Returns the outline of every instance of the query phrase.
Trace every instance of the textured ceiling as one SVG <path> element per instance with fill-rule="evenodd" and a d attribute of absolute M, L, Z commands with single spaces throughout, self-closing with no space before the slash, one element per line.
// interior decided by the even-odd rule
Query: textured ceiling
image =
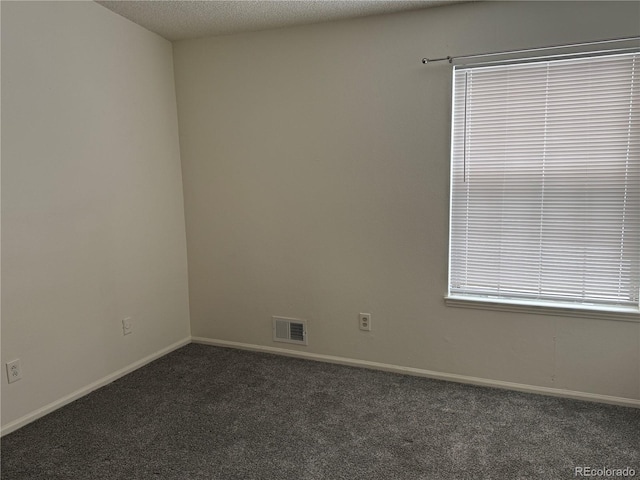
<path fill-rule="evenodd" d="M 140 0 L 136 1 L 112 1 L 96 0 L 96 2 L 169 40 L 179 40 L 297 25 L 418 9 L 458 2 L 450 0 L 431 1 L 423 0 L 404 1 L 400 0 L 290 0 L 268 1 L 239 0 L 231 1 L 201 1 L 197 0 L 183 1 Z"/>

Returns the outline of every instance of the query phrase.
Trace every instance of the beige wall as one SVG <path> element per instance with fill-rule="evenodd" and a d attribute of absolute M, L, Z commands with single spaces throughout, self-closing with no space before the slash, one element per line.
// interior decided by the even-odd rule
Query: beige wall
<path fill-rule="evenodd" d="M 506 50 L 632 36 L 640 34 L 640 5 L 636 2 L 497 2 L 479 2 L 408 13 L 175 43 L 174 54 L 188 243 L 191 321 L 193 336 L 264 346 L 271 346 L 516 383 L 636 399 L 640 398 L 640 323 L 451 308 L 444 305 L 447 279 L 448 204 L 451 68 L 445 64 L 423 67 L 420 58 Z M 308 319 L 309 347 L 301 347 L 271 342 L 271 315 Z M 358 312 L 372 313 L 373 332 L 364 334 L 357 328 Z"/>
<path fill-rule="evenodd" d="M 2 2 L 2 423 L 3 427 L 146 357 L 189 337 L 187 274 L 183 204 L 171 43 L 92 2 Z M 24 379 L 8 385 L 3 363 L 20 357 Z M 134 318 L 134 332 L 124 338 L 120 321 L 126 315 Z"/>
<path fill-rule="evenodd" d="M 423 67 L 421 58 L 640 35 L 639 3 L 480 2 L 410 13 L 190 41 L 171 44 L 92 2 L 2 2 L 2 338 L 1 363 L 21 358 L 24 379 L 9 385 L 2 371 L 2 430 L 190 338 L 188 291 L 193 336 L 322 354 L 516 383 L 640 399 L 640 324 L 635 323 L 446 308 L 450 82 L 450 67 L 443 64 Z M 308 319 L 309 347 L 299 347 L 271 342 L 271 315 Z M 183 162 L 190 282 L 188 289 L 180 154 Z M 373 331 L 365 334 L 356 329 L 358 312 L 372 312 Z M 120 322 L 124 316 L 134 317 L 134 333 L 123 337 Z M 178 97 L 181 148 L 179 152 L 176 92 Z"/>

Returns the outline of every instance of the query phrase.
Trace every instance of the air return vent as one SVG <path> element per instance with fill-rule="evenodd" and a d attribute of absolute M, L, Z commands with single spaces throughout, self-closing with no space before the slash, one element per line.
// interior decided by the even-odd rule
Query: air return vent
<path fill-rule="evenodd" d="M 273 340 L 276 342 L 283 342 L 296 344 L 307 345 L 307 336 L 306 321 L 302 320 L 278 317 L 273 317 Z"/>

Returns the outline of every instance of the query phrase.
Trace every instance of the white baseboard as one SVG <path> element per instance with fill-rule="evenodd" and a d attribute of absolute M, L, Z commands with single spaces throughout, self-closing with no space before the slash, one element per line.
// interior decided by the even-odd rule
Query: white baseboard
<path fill-rule="evenodd" d="M 63 406 L 72 402 L 92 392 L 157 359 L 181 347 L 191 343 L 191 338 L 187 337 L 167 347 L 147 356 L 142 359 L 112 373 L 74 392 L 28 414 L 2 427 L 0 431 L 0 437 L 8 434 Z"/>
<path fill-rule="evenodd" d="M 173 344 L 92 383 L 66 396 L 3 426 L 0 430 L 0 436 L 4 436 L 69 403 L 90 393 L 175 350 L 192 342 L 201 344 L 261 352 L 351 366 L 456 382 L 532 393 L 640 408 L 640 400 L 635 399 L 568 390 L 487 379 L 462 375 L 438 372 L 415 368 L 328 355 L 319 354 L 274 347 L 251 344 L 199 337 L 187 337 Z"/>
<path fill-rule="evenodd" d="M 262 352 L 332 363 L 378 370 L 469 384 L 554 396 L 631 407 L 640 408 L 640 400 L 636 399 L 612 396 L 554 388 L 523 384 L 448 373 L 439 372 L 415 368 L 328 355 L 319 354 L 274 347 L 250 344 L 200 337 L 192 337 L 192 342 L 202 344 Z"/>

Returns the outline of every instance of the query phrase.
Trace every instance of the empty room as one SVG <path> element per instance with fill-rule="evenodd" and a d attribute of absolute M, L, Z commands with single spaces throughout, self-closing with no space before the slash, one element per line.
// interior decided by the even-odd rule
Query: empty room
<path fill-rule="evenodd" d="M 1 477 L 8 480 L 193 479 L 503 479 L 640 478 L 640 1 L 89 1 L 1 1 Z"/>

